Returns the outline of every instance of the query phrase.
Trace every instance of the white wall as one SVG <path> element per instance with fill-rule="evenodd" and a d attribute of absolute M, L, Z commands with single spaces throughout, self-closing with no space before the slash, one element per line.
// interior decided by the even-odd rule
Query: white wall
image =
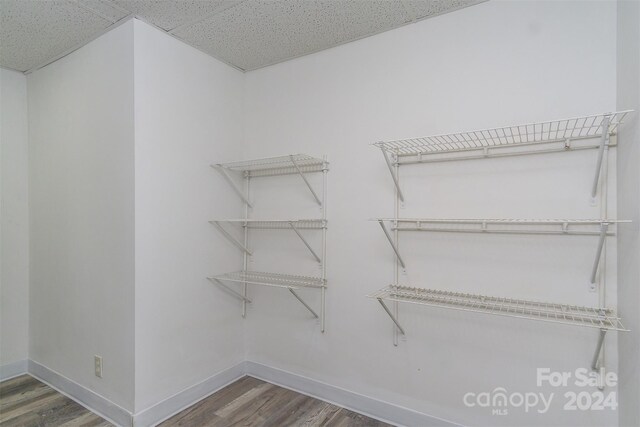
<path fill-rule="evenodd" d="M 27 134 L 27 91 L 25 75 L 0 68 L 0 93 L 1 185 L 0 224 L 1 246 L 0 277 L 0 362 L 1 369 L 0 376 L 15 374 L 13 367 L 17 367 L 27 359 L 28 353 L 29 246 L 28 225 L 28 176 L 27 167 L 28 157 Z"/>
<path fill-rule="evenodd" d="M 618 2 L 617 97 L 617 105 L 619 109 L 632 109 L 637 110 L 621 129 L 619 140 L 620 144 L 618 160 L 619 201 L 618 206 L 620 217 L 632 219 L 634 223 L 621 227 L 618 243 L 619 258 L 618 263 L 620 283 L 619 293 L 620 297 L 619 311 L 633 333 L 623 335 L 619 341 L 621 382 L 620 387 L 620 426 L 640 426 L 640 408 L 637 403 L 640 399 L 640 314 L 638 310 L 640 303 L 640 209 L 640 192 L 638 184 L 640 177 L 638 166 L 640 162 L 640 56 L 640 3 L 636 1 L 623 0 Z"/>
<path fill-rule="evenodd" d="M 100 37 L 73 53 L 28 76 L 30 213 L 30 359 L 92 390 L 129 411 L 133 410 L 134 384 L 134 199 L 133 24 L 129 22 Z M 94 354 L 103 356 L 103 378 L 94 377 Z"/>
<path fill-rule="evenodd" d="M 213 218 L 235 216 L 241 204 L 219 175 L 208 166 L 212 163 L 236 159 L 241 156 L 243 74 L 139 21 L 135 21 L 135 182 L 136 344 L 136 413 L 141 411 L 172 395 L 244 360 L 242 322 L 239 302 L 206 280 L 208 276 L 241 267 L 236 251 L 207 222 Z"/>
<path fill-rule="evenodd" d="M 393 281 L 393 255 L 379 227 L 366 219 L 393 215 L 393 186 L 381 154 L 367 144 L 380 140 L 443 133 L 612 111 L 616 108 L 616 6 L 614 2 L 495 2 L 485 3 L 319 53 L 246 74 L 245 101 L 245 158 L 303 152 L 314 155 L 327 154 L 332 167 L 329 173 L 327 332 L 321 335 L 318 326 L 287 292 L 253 288 L 245 332 L 248 359 L 442 418 L 471 425 L 616 425 L 616 411 L 563 411 L 565 389 L 537 389 L 535 376 L 538 366 L 567 371 L 589 366 L 598 331 L 410 306 L 400 307 L 408 337 L 395 349 L 391 342 L 391 322 L 376 302 L 363 296 Z M 592 305 L 597 305 L 597 294 L 588 292 L 588 278 L 596 243 L 594 238 L 420 234 L 404 236 L 401 243 L 409 269 L 402 281 L 419 286 Z M 407 201 L 401 216 L 446 217 L 599 218 L 599 206 L 589 206 L 589 191 L 596 160 L 595 150 L 578 153 L 441 164 L 403 169 L 401 177 Z M 271 215 L 308 217 L 320 215 L 310 196 L 296 179 L 254 180 L 255 217 Z M 313 274 L 316 268 L 294 237 L 273 242 L 274 233 L 255 235 L 252 269 Z M 503 386 L 510 392 L 556 392 L 551 410 L 545 415 L 513 409 L 508 416 L 492 416 L 489 408 L 466 408 L 461 400 L 466 392 L 489 392 Z M 607 256 L 607 305 L 616 306 L 616 240 L 611 238 Z M 606 366 L 616 371 L 616 333 L 607 336 Z M 610 215 L 615 218 L 615 193 L 610 194 Z M 320 301 L 312 291 L 305 293 L 314 306 Z M 615 189 L 615 174 L 612 170 L 609 181 Z"/>

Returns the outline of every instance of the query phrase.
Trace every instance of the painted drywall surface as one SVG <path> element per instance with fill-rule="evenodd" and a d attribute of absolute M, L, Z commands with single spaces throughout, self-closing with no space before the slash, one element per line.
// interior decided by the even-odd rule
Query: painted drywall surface
<path fill-rule="evenodd" d="M 29 288 L 28 195 L 28 177 L 27 166 L 28 158 L 27 135 L 27 92 L 25 75 L 0 68 L 0 102 L 1 176 L 0 233 L 1 239 L 0 288 L 0 366 L 28 359 L 28 302 Z"/>
<path fill-rule="evenodd" d="M 640 426 L 640 408 L 637 403 L 640 399 L 640 315 L 638 308 L 640 301 L 640 199 L 640 176 L 638 165 L 640 161 L 640 90 L 640 2 L 623 0 L 618 2 L 617 89 L 617 105 L 619 109 L 632 109 L 636 110 L 621 130 L 619 138 L 618 174 L 619 188 L 618 212 L 621 217 L 632 219 L 634 223 L 621 227 L 618 241 L 619 295 L 619 313 L 624 317 L 628 327 L 633 331 L 619 339 L 620 364 L 619 368 L 621 377 L 620 392 L 620 426 Z"/>
<path fill-rule="evenodd" d="M 241 155 L 243 74 L 139 21 L 135 21 L 135 113 L 136 267 L 136 413 L 141 411 L 172 395 L 244 360 L 242 320 L 238 301 L 209 282 L 205 277 L 241 268 L 236 250 L 207 222 L 216 217 L 236 216 L 241 207 L 240 202 L 218 173 L 208 166 L 213 163 L 237 159 Z"/>
<path fill-rule="evenodd" d="M 30 353 L 31 359 L 90 389 L 129 411 L 133 410 L 134 378 L 134 222 L 133 23 L 126 23 L 71 54 L 28 76 L 30 213 Z M 103 379 L 94 376 L 94 355 L 103 356 Z"/>
<path fill-rule="evenodd" d="M 458 131 L 612 111 L 616 105 L 616 5 L 612 2 L 488 2 L 337 48 L 246 74 L 245 99 L 245 158 L 301 152 L 329 156 L 328 253 L 327 331 L 321 335 L 318 325 L 288 292 L 253 287 L 245 332 L 248 359 L 446 419 L 473 425 L 616 425 L 616 411 L 564 411 L 567 390 L 595 392 L 595 388 L 536 387 L 536 368 L 569 371 L 589 367 L 598 331 L 405 305 L 400 314 L 408 335 L 396 349 L 391 343 L 392 323 L 376 302 L 364 296 L 393 281 L 393 254 L 377 224 L 368 218 L 393 216 L 393 186 L 381 154 L 368 143 L 381 140 Z M 455 234 L 416 234 L 404 236 L 400 245 L 409 268 L 400 281 L 418 286 L 591 305 L 597 305 L 597 294 L 588 292 L 588 279 L 597 240 L 591 237 L 508 236 Z M 600 206 L 590 206 L 590 192 L 597 152 L 585 152 L 408 167 L 400 172 L 407 201 L 400 214 L 407 217 L 587 218 L 600 216 Z M 317 217 L 320 212 L 299 177 L 254 179 L 254 217 Z M 255 233 L 249 244 L 255 255 L 249 267 L 256 270 L 317 274 L 317 266 L 293 234 Z M 555 393 L 551 408 L 542 415 L 536 409 L 508 408 L 509 415 L 492 415 L 491 408 L 464 406 L 465 392 L 491 392 L 499 386 L 511 392 Z M 616 240 L 609 239 L 607 258 L 607 305 L 616 304 Z M 615 332 L 606 340 L 606 367 L 617 369 Z M 305 291 L 310 305 L 319 307 L 317 292 Z M 615 194 L 609 191 L 610 215 L 615 217 Z M 608 181 L 615 187 L 615 170 L 611 167 Z"/>

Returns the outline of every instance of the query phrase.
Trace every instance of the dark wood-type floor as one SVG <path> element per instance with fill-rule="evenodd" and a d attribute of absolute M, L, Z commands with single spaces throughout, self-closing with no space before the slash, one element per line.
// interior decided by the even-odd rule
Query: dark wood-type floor
<path fill-rule="evenodd" d="M 79 404 L 39 381 L 27 375 L 23 375 L 0 383 L 0 425 L 21 427 L 40 426 L 110 426 L 112 425 L 88 410 Z"/>
<path fill-rule="evenodd" d="M 362 426 L 380 427 L 389 425 L 381 422 L 325 402 L 251 377 L 244 377 L 183 411 L 161 424 L 160 427 L 187 426 L 259 426 L 263 427 L 302 426 L 308 427 L 315 426 L 349 427 Z"/>
<path fill-rule="evenodd" d="M 362 426 L 381 427 L 389 425 L 381 422 L 336 406 L 251 377 L 244 377 L 179 413 L 160 425 L 164 427 L 182 426 L 195 427 L 259 426 L 263 427 L 300 426 L 310 427 L 314 426 L 348 427 Z M 0 426 L 110 426 L 112 425 L 80 405 L 30 376 L 25 375 L 0 383 Z"/>

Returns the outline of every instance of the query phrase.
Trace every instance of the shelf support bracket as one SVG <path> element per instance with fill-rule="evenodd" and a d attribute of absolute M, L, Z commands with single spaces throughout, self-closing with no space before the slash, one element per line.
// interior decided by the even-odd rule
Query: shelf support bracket
<path fill-rule="evenodd" d="M 609 140 L 610 116 L 605 116 L 602 123 L 602 134 L 600 142 L 596 170 L 592 187 L 591 195 L 594 200 L 597 194 L 598 185 L 600 178 L 605 148 L 609 145 Z"/>
<path fill-rule="evenodd" d="M 218 221 L 210 221 L 211 224 L 215 225 L 224 236 L 237 247 L 243 251 L 250 256 L 252 255 L 252 252 L 248 249 L 236 239 L 220 225 Z"/>
<path fill-rule="evenodd" d="M 216 278 L 208 278 L 211 282 L 216 284 L 220 286 L 239 299 L 245 302 L 251 303 L 252 301 L 248 298 L 237 292 L 228 286 L 223 283 L 223 282 Z"/>
<path fill-rule="evenodd" d="M 253 208 L 252 204 L 249 201 L 237 185 L 232 179 L 227 172 L 222 166 L 218 165 L 212 165 L 212 167 L 220 173 L 229 184 L 237 195 L 238 195 L 245 204 L 251 208 Z"/>
<path fill-rule="evenodd" d="M 312 248 L 305 238 L 295 226 L 292 222 L 288 222 L 293 231 L 295 232 L 305 245 L 317 261 L 318 263 L 322 263 L 321 259 Z"/>
<path fill-rule="evenodd" d="M 397 319 L 392 313 L 391 311 L 381 298 L 377 298 L 378 301 L 389 316 L 395 324 L 398 329 L 402 334 L 402 335 L 406 335 L 404 330 L 400 324 Z"/>
<path fill-rule="evenodd" d="M 598 340 L 595 352 L 593 358 L 592 362 L 591 367 L 593 371 L 597 371 L 599 367 L 598 368 L 598 364 L 602 348 L 607 330 L 605 329 L 601 329 L 600 331 Z"/>
<path fill-rule="evenodd" d="M 312 194 L 319 206 L 322 206 L 322 202 L 310 184 L 308 180 L 305 175 L 297 164 L 293 155 L 292 156 L 291 154 L 290 159 L 292 163 L 303 180 L 311 192 Z"/>
<path fill-rule="evenodd" d="M 404 197 L 399 184 L 398 178 L 394 172 L 394 168 L 389 157 L 387 153 L 384 149 L 381 149 L 383 155 L 390 172 L 396 188 L 398 196 L 403 203 L 404 201 Z"/>
<path fill-rule="evenodd" d="M 604 222 L 601 224 L 601 228 L 600 235 L 598 245 L 590 279 L 591 284 L 595 284 L 596 280 L 597 273 L 600 262 L 603 249 L 607 234 L 609 223 Z"/>
<path fill-rule="evenodd" d="M 288 288 L 288 289 L 296 299 L 306 307 L 311 313 L 315 318 L 319 318 L 319 317 L 315 311 L 291 288 Z"/>
<path fill-rule="evenodd" d="M 402 258 L 401 257 L 398 249 L 386 226 L 385 225 L 383 220 L 378 221 L 388 240 L 392 247 L 396 255 L 399 262 L 403 268 L 406 268 L 405 264 Z"/>

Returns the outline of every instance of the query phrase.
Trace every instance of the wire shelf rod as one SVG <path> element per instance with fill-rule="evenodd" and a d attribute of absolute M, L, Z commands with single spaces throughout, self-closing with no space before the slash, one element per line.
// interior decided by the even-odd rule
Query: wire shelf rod
<path fill-rule="evenodd" d="M 254 229 L 291 229 L 290 224 L 294 224 L 297 229 L 321 230 L 327 227 L 328 221 L 323 219 L 280 219 L 276 220 L 266 219 L 216 219 L 209 222 L 226 223 Z"/>

